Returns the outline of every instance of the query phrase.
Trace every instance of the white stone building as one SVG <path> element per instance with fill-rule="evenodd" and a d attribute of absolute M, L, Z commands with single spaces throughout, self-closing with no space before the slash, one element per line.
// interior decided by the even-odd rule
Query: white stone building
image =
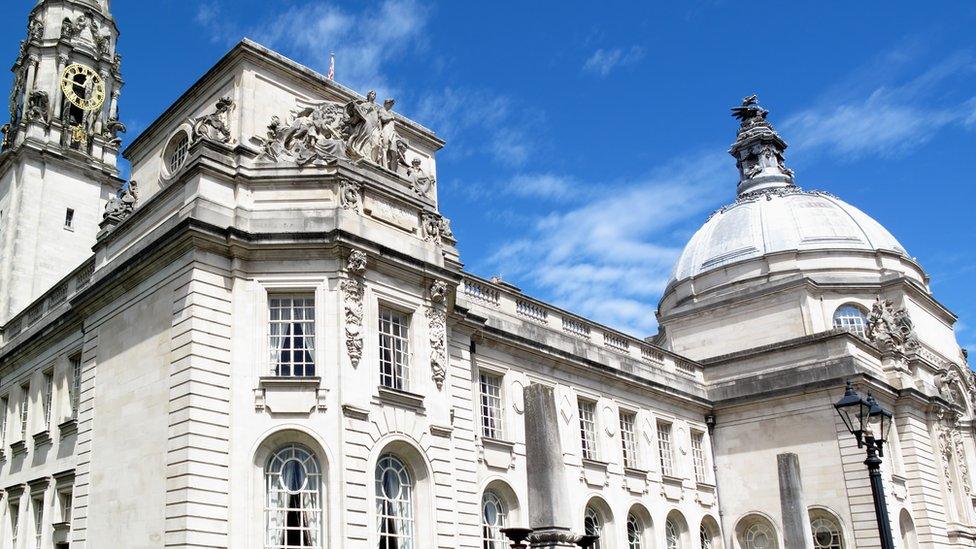
<path fill-rule="evenodd" d="M 464 271 L 449 224 L 438 212 L 436 154 L 444 144 L 431 130 L 251 41 L 240 42 L 127 148 L 133 182 L 116 177 L 120 56 L 114 52 L 118 32 L 106 0 L 39 0 L 17 61 L 0 171 L 0 549 L 71 548 L 401 549 L 505 547 L 497 528 L 528 523 L 523 388 L 538 383 L 554 387 L 574 530 L 601 532 L 600 549 L 787 547 L 776 457 L 797 454 L 809 524 L 807 548 L 880 548 L 863 456 L 833 408 L 849 379 L 894 411 L 896 426 L 883 464 L 890 518 L 899 548 L 973 547 L 976 534 L 972 485 L 974 381 L 951 329 L 956 317 L 931 294 L 925 272 L 881 225 L 836 197 L 798 189 L 782 158 L 786 146 L 752 100 L 735 111 L 742 124 L 733 150 L 742 176 L 734 203 L 714 214 L 690 242 L 659 305 L 660 334 L 641 340 L 531 298 L 506 282 L 486 280 Z"/>

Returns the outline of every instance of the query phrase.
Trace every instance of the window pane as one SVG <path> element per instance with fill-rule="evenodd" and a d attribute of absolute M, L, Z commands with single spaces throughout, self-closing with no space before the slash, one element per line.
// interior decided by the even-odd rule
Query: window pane
<path fill-rule="evenodd" d="M 657 427 L 658 441 L 660 462 L 663 475 L 669 476 L 673 476 L 673 459 L 671 435 L 671 425 L 666 423 L 658 422 Z"/>
<path fill-rule="evenodd" d="M 692 432 L 692 449 L 695 471 L 696 481 L 700 483 L 706 482 L 707 481 L 703 438 L 704 437 L 703 433 L 697 432 Z"/>
<path fill-rule="evenodd" d="M 582 453 L 582 458 L 593 460 L 597 459 L 597 434 L 595 420 L 595 403 L 579 399 L 578 404 Z"/>
<path fill-rule="evenodd" d="M 502 377 L 485 373 L 480 373 L 479 380 L 481 401 L 482 435 L 487 438 L 498 439 L 502 438 L 502 414 L 501 393 Z"/>
<path fill-rule="evenodd" d="M 408 333 L 409 320 L 408 315 L 386 308 L 381 308 L 379 319 L 380 382 L 382 386 L 394 389 L 405 390 L 409 387 L 409 356 Z"/>
<path fill-rule="evenodd" d="M 853 305 L 845 305 L 838 308 L 834 315 L 834 327 L 849 331 L 860 337 L 866 337 L 867 322 L 865 313 L 857 307 Z"/>
<path fill-rule="evenodd" d="M 307 377 L 316 375 L 314 359 L 315 349 L 315 304 L 313 296 L 276 296 L 269 299 L 269 342 L 270 360 L 274 375 L 285 377 Z"/>
<path fill-rule="evenodd" d="M 486 491 L 483 497 L 482 504 L 482 513 L 483 549 L 508 549 L 508 544 L 506 536 L 500 531 L 506 527 L 507 519 L 507 511 L 505 506 L 501 499 L 493 492 Z"/>
<path fill-rule="evenodd" d="M 620 412 L 620 419 L 621 442 L 623 455 L 623 462 L 625 467 L 634 468 L 638 467 L 638 460 L 637 447 L 634 427 L 636 419 L 635 414 L 624 412 Z"/>
<path fill-rule="evenodd" d="M 318 460 L 306 447 L 293 444 L 281 448 L 270 459 L 265 469 L 266 492 L 266 534 L 265 549 L 321 549 L 323 536 L 322 478 Z"/>
<path fill-rule="evenodd" d="M 380 458 L 376 468 L 375 484 L 377 529 L 380 549 L 414 549 L 413 485 L 411 477 L 404 464 L 396 457 L 389 453 Z"/>

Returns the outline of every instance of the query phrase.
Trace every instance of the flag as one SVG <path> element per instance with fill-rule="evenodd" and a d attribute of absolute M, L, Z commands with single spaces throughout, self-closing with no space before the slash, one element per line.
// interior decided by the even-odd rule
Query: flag
<path fill-rule="evenodd" d="M 334 80 L 335 76 L 335 54 L 330 52 L 330 60 L 328 76 L 328 80 Z"/>

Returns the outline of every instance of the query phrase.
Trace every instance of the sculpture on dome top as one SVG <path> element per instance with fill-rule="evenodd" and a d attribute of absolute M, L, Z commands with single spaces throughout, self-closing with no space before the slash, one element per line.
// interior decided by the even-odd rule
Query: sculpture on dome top
<path fill-rule="evenodd" d="M 768 111 L 760 106 L 757 95 L 752 95 L 743 99 L 742 104 L 732 109 L 732 115 L 740 121 L 736 141 L 728 152 L 737 160 L 741 183 L 753 180 L 766 184 L 768 188 L 789 186 L 793 185 L 793 171 L 786 167 L 784 152 L 789 145 L 779 136 L 767 120 Z M 752 190 L 756 185 L 750 185 L 746 190 Z"/>

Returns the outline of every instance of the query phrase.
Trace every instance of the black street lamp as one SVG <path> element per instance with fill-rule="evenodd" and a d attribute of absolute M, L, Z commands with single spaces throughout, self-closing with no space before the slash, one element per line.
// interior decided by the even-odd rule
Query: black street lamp
<path fill-rule="evenodd" d="M 848 429 L 856 437 L 859 448 L 866 448 L 867 458 L 864 463 L 868 468 L 882 549 L 894 549 L 894 547 L 881 474 L 881 468 L 884 446 L 891 428 L 893 416 L 891 412 L 884 409 L 870 393 L 866 399 L 854 390 L 853 383 L 848 381 L 844 397 L 836 403 L 835 407 Z"/>

